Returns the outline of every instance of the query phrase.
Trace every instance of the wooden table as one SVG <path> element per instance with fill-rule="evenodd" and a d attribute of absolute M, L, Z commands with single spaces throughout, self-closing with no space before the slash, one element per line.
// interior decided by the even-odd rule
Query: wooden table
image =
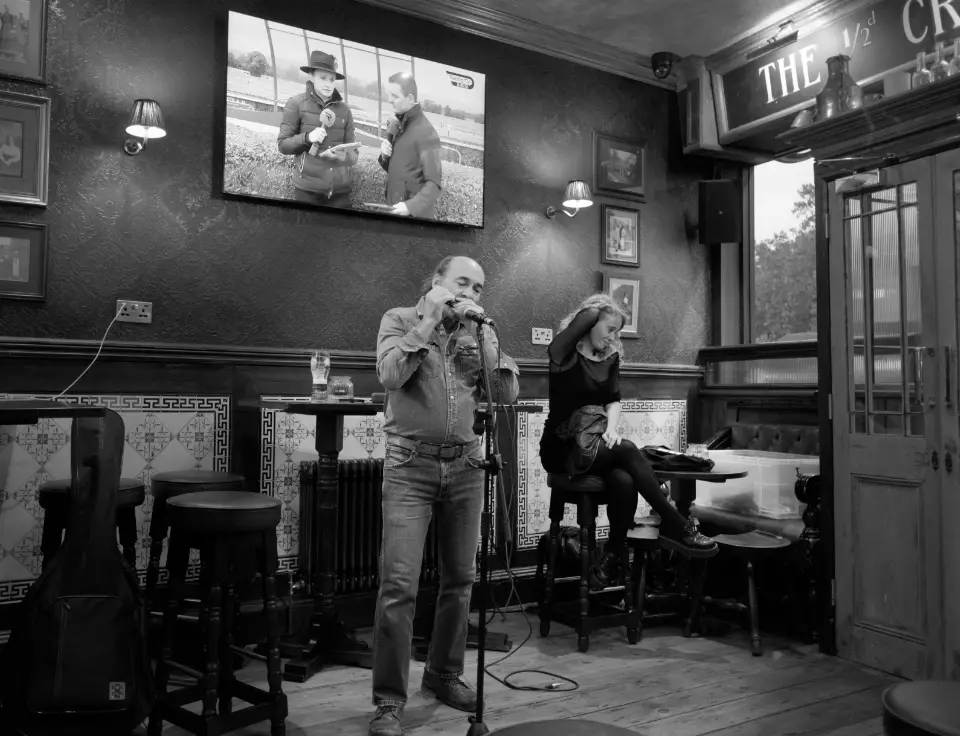
<path fill-rule="evenodd" d="M 0 425 L 22 425 L 37 424 L 40 418 L 68 418 L 105 416 L 105 407 L 74 404 L 44 399 L 0 399 Z"/>
<path fill-rule="evenodd" d="M 346 630 L 338 615 L 334 602 L 335 580 L 335 538 L 338 509 L 338 457 L 343 445 L 343 416 L 374 415 L 383 411 L 383 404 L 362 401 L 313 403 L 307 402 L 284 403 L 264 401 L 259 406 L 289 413 L 316 417 L 315 444 L 319 458 L 316 494 L 300 497 L 300 559 L 311 563 L 318 558 L 317 581 L 308 581 L 315 593 L 315 610 L 312 617 L 310 642 L 299 649 L 299 654 L 285 665 L 283 679 L 302 683 L 329 664 L 341 664 L 372 668 L 373 653 L 365 643 L 357 640 Z"/>

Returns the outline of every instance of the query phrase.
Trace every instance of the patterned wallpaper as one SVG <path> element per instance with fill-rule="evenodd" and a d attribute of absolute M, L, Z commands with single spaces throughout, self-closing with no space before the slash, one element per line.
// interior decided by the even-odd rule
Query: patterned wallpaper
<path fill-rule="evenodd" d="M 708 342 L 708 251 L 687 234 L 685 221 L 696 213 L 696 181 L 710 175 L 705 163 L 681 155 L 674 93 L 345 0 L 268 2 L 257 0 L 50 0 L 47 88 L 0 80 L 0 87 L 48 95 L 53 99 L 49 209 L 0 206 L 0 218 L 47 222 L 50 226 L 49 295 L 43 305 L 0 300 L 0 335 L 99 339 L 120 297 L 151 300 L 155 308 L 152 326 L 116 324 L 110 338 L 145 341 L 372 350 L 381 314 L 389 307 L 411 303 L 424 276 L 438 259 L 451 252 L 476 256 L 487 272 L 486 307 L 500 318 L 505 350 L 517 357 L 539 357 L 543 350 L 529 344 L 531 326 L 552 326 L 597 284 L 600 262 L 598 205 L 572 218 L 545 219 L 544 208 L 558 203 L 568 178 L 592 179 L 592 131 L 648 139 L 647 200 L 642 209 L 641 339 L 627 341 L 627 359 L 655 363 L 693 363 L 697 349 Z M 215 96 L 222 55 L 217 23 L 230 8 L 409 53 L 424 54 L 487 74 L 486 228 L 472 230 L 225 200 L 214 190 Z M 122 154 L 123 128 L 134 97 L 156 98 L 162 106 L 169 134 L 134 158 Z"/>

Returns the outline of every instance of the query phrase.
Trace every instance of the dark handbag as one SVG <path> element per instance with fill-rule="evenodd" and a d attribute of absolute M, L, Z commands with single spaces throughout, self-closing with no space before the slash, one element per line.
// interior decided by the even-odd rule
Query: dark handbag
<path fill-rule="evenodd" d="M 661 471 L 688 472 L 710 472 L 715 464 L 713 460 L 686 455 L 663 446 L 644 446 L 641 450 L 653 469 Z"/>
<path fill-rule="evenodd" d="M 71 511 L 64 545 L 27 592 L 0 662 L 0 691 L 4 719 L 28 736 L 52 734 L 127 735 L 147 717 L 154 702 L 154 686 L 146 642 L 146 610 L 140 594 L 137 576 L 122 557 L 116 541 L 115 496 L 120 477 L 124 439 L 123 422 L 117 413 L 108 410 L 105 416 L 74 420 L 71 442 L 71 466 L 75 481 L 71 493 Z"/>

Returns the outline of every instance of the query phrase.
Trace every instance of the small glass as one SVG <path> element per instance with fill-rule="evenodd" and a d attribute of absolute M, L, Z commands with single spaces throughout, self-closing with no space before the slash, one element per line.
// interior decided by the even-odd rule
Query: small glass
<path fill-rule="evenodd" d="M 936 82 L 946 79 L 949 75 L 949 65 L 945 58 L 946 54 L 945 44 L 942 42 L 935 43 L 935 60 L 929 69 L 931 76 L 931 81 Z"/>
<path fill-rule="evenodd" d="M 690 457 L 705 459 L 709 459 L 709 451 L 705 444 L 689 443 L 685 454 Z"/>
<path fill-rule="evenodd" d="M 954 40 L 952 58 L 948 67 L 948 73 L 951 77 L 960 73 L 960 37 Z"/>
<path fill-rule="evenodd" d="M 350 377 L 346 376 L 335 376 L 330 379 L 329 384 L 329 400 L 334 401 L 352 401 L 354 397 L 354 386 Z"/>
<path fill-rule="evenodd" d="M 310 368 L 312 375 L 312 385 L 311 402 L 317 403 L 327 401 L 328 397 L 328 381 L 330 370 L 330 357 L 328 352 L 324 350 L 314 350 L 311 354 Z"/>

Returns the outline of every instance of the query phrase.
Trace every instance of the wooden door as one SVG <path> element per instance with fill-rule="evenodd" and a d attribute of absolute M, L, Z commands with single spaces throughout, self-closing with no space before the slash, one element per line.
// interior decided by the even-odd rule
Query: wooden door
<path fill-rule="evenodd" d="M 839 193 L 837 182 L 830 183 L 829 217 L 831 356 L 833 369 L 832 416 L 834 431 L 835 595 L 838 651 L 842 657 L 909 678 L 935 677 L 942 671 L 943 645 L 940 563 L 940 480 L 943 470 L 940 443 L 939 346 L 933 216 L 933 161 L 926 159 L 881 170 L 879 182 L 869 188 Z"/>
<path fill-rule="evenodd" d="M 941 412 L 941 451 L 944 457 L 942 482 L 941 513 L 942 566 L 941 583 L 943 589 L 944 653 L 945 676 L 960 680 L 960 533 L 960 435 L 960 401 L 957 394 L 960 377 L 958 373 L 957 348 L 960 343 L 960 290 L 957 285 L 960 274 L 960 149 L 935 156 L 934 183 L 935 197 L 934 230 L 937 247 L 937 266 L 938 314 L 942 337 L 941 353 L 943 369 Z"/>

